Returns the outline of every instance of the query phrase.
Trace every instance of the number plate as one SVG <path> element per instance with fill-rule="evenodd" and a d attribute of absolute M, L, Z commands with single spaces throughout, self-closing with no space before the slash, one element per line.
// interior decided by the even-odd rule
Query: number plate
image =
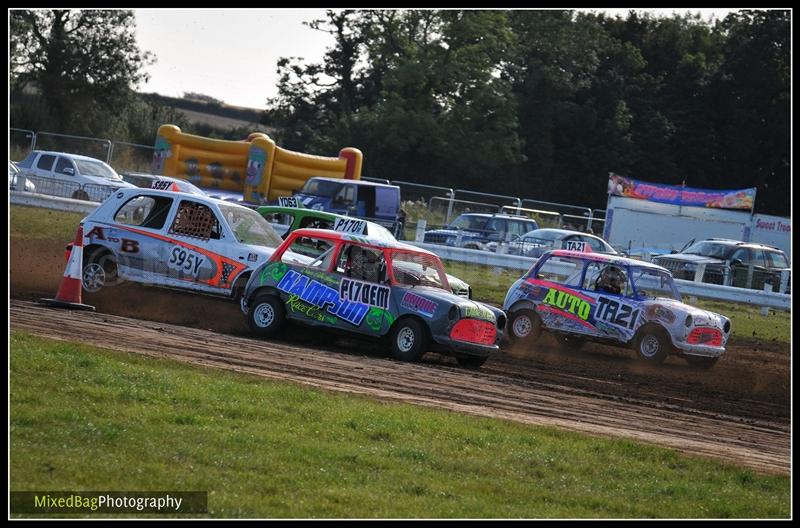
<path fill-rule="evenodd" d="M 286 197 L 282 196 L 278 198 L 278 205 L 282 207 L 287 207 L 296 208 L 300 207 L 300 206 L 296 197 Z"/>
<path fill-rule="evenodd" d="M 578 251 L 582 252 L 586 251 L 586 243 L 582 241 L 565 241 L 565 250 Z"/>
<path fill-rule="evenodd" d="M 366 221 L 355 219 L 340 218 L 335 220 L 334 226 L 334 230 L 351 234 L 355 234 L 366 235 Z"/>

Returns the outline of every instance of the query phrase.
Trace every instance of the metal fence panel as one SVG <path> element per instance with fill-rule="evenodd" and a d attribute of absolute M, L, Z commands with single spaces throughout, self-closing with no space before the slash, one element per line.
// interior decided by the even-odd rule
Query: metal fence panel
<path fill-rule="evenodd" d="M 107 139 L 94 138 L 74 135 L 45 132 L 38 132 L 36 135 L 34 148 L 38 150 L 44 150 L 77 154 L 95 158 L 103 161 L 108 162 L 112 148 L 111 141 Z"/>
<path fill-rule="evenodd" d="M 9 159 L 15 161 L 22 161 L 33 149 L 36 139 L 36 133 L 32 130 L 13 128 L 9 128 Z"/>
<path fill-rule="evenodd" d="M 154 147 L 152 146 L 138 144 L 119 141 L 112 142 L 112 152 L 109 163 L 118 173 L 127 172 L 135 172 L 150 173 L 152 164 Z"/>

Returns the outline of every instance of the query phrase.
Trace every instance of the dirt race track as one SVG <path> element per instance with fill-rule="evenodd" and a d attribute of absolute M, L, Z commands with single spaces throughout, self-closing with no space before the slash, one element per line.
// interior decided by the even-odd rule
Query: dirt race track
<path fill-rule="evenodd" d="M 311 385 L 322 389 L 340 391 L 540 425 L 547 425 L 603 436 L 624 437 L 733 462 L 765 473 L 790 473 L 790 348 L 785 344 L 733 339 L 725 355 L 711 371 L 693 370 L 680 358 L 670 358 L 660 368 L 639 363 L 631 351 L 592 344 L 580 352 L 567 351 L 544 338 L 534 350 L 510 350 L 492 357 L 481 369 L 473 371 L 458 367 L 453 359 L 428 353 L 421 364 L 405 364 L 387 358 L 383 344 L 291 328 L 280 340 L 266 341 L 250 338 L 237 304 L 211 298 L 126 284 L 84 297 L 84 302 L 96 305 L 98 313 L 51 309 L 28 301 L 37 297 L 54 295 L 63 269 L 63 255 L 34 241 L 12 243 L 10 327 L 50 338 L 79 342 Z M 37 253 L 48 258 L 29 259 Z"/>

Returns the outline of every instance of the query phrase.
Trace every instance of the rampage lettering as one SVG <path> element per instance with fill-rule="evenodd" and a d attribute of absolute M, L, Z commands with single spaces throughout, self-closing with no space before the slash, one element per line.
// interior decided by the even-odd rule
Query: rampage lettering
<path fill-rule="evenodd" d="M 338 291 L 297 272 L 289 269 L 277 285 L 279 290 L 292 295 L 307 303 L 322 309 L 326 309 L 331 314 L 359 327 L 370 307 L 366 304 L 341 299 Z"/>
<path fill-rule="evenodd" d="M 375 306 L 387 310 L 390 291 L 388 287 L 366 282 L 349 279 L 342 279 L 340 284 L 339 291 L 341 300 L 347 300 Z"/>
<path fill-rule="evenodd" d="M 633 329 L 638 319 L 640 309 L 633 310 L 632 306 L 620 303 L 618 301 L 601 296 L 599 298 L 595 318 L 599 320 L 603 320 L 616 325 L 631 329 Z"/>

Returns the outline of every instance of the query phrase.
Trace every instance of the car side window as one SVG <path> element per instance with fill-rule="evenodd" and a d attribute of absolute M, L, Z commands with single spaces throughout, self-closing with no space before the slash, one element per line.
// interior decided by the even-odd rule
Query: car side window
<path fill-rule="evenodd" d="M 566 257 L 552 256 L 538 269 L 535 278 L 569 286 L 580 287 L 585 262 L 584 260 L 571 257 Z"/>
<path fill-rule="evenodd" d="M 731 257 L 731 261 L 739 259 L 743 264 L 747 265 L 751 263 L 751 258 L 749 250 L 745 248 L 741 248 L 736 250 Z"/>
<path fill-rule="evenodd" d="M 513 237 L 511 238 L 518 237 L 522 237 L 526 232 L 526 226 L 523 222 L 519 221 L 509 221 L 509 231 Z"/>
<path fill-rule="evenodd" d="M 606 252 L 605 248 L 602 243 L 598 240 L 591 237 L 581 236 L 580 239 L 585 242 L 591 247 L 593 252 Z"/>
<path fill-rule="evenodd" d="M 114 217 L 114 221 L 119 224 L 145 227 L 155 229 L 160 229 L 163 227 L 173 202 L 172 198 L 157 196 L 140 195 L 132 198 L 120 207 Z"/>
<path fill-rule="evenodd" d="M 387 275 L 385 258 L 383 252 L 379 249 L 365 247 L 353 244 L 347 244 L 342 247 L 337 260 L 336 272 L 353 279 L 379 283 L 385 282 Z"/>
<path fill-rule="evenodd" d="M 299 226 L 299 228 L 308 228 L 329 229 L 333 229 L 333 223 L 334 222 L 310 216 L 301 219 Z"/>
<path fill-rule="evenodd" d="M 766 252 L 768 267 L 773 268 L 788 268 L 789 264 L 786 257 L 783 253 L 771 251 Z"/>
<path fill-rule="evenodd" d="M 178 211 L 168 233 L 176 235 L 203 239 L 204 240 L 221 238 L 221 229 L 219 221 L 213 211 L 207 205 L 192 201 L 186 200 L 182 200 L 179 206 Z"/>
<path fill-rule="evenodd" d="M 487 228 L 488 234 L 497 234 L 504 235 L 507 230 L 507 225 L 506 220 L 502 219 L 494 218 L 487 224 Z"/>
<path fill-rule="evenodd" d="M 36 165 L 38 169 L 49 171 L 51 170 L 55 161 L 56 157 L 52 155 L 41 155 Z"/>
<path fill-rule="evenodd" d="M 56 164 L 55 172 L 62 174 L 69 175 L 75 175 L 75 168 L 72 162 L 67 158 L 60 156 Z M 72 169 L 71 171 L 67 171 L 64 169 Z"/>
<path fill-rule="evenodd" d="M 752 264 L 756 266 L 766 267 L 766 260 L 764 255 L 764 251 L 761 249 L 751 249 L 752 255 L 753 255 L 752 260 Z"/>
<path fill-rule="evenodd" d="M 289 247 L 284 252 L 281 257 L 282 262 L 288 264 L 306 266 L 325 270 L 329 269 L 333 258 L 335 246 L 333 242 L 329 240 L 315 237 L 300 236 L 295 238 Z M 309 257 L 313 260 L 299 257 Z"/>

